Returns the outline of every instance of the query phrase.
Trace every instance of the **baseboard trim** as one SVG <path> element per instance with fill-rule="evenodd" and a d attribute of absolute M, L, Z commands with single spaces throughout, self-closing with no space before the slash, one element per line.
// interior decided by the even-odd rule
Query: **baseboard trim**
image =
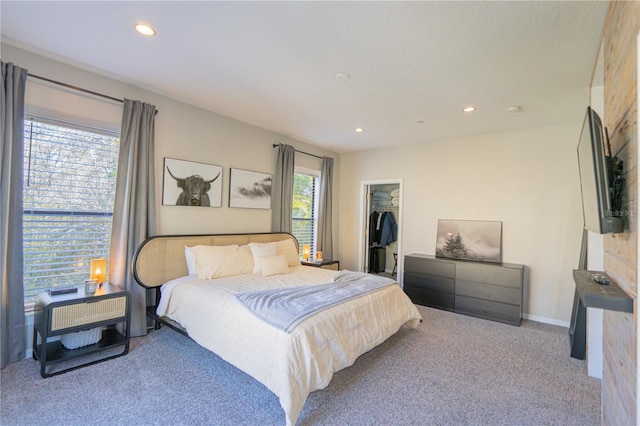
<path fill-rule="evenodd" d="M 569 328 L 570 327 L 570 323 L 568 322 L 556 320 L 554 319 L 527 314 L 523 314 L 523 319 L 527 319 L 533 321 L 560 326 L 565 328 Z"/>

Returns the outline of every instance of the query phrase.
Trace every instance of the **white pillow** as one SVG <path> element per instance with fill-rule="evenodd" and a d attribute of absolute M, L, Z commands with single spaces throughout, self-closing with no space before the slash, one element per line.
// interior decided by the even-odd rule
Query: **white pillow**
<path fill-rule="evenodd" d="M 278 254 L 276 250 L 276 243 L 249 243 L 250 250 L 253 256 L 254 265 L 253 272 L 255 274 L 262 274 L 261 265 L 261 258 L 267 256 L 274 256 Z"/>
<path fill-rule="evenodd" d="M 296 249 L 295 244 L 293 240 L 288 238 L 288 239 L 276 242 L 276 250 L 278 255 L 283 255 L 286 257 L 288 266 L 301 266 L 301 264 L 298 251 Z"/>
<path fill-rule="evenodd" d="M 281 255 L 275 256 L 264 256 L 260 258 L 261 267 L 263 276 L 269 276 L 279 274 L 286 274 L 290 272 L 286 257 L 287 256 Z"/>
<path fill-rule="evenodd" d="M 238 245 L 228 245 L 226 246 L 193 246 L 192 250 L 195 256 L 195 263 L 197 274 L 199 279 L 212 279 L 251 273 L 253 269 L 253 260 L 250 249 L 246 246 L 239 247 Z"/>
<path fill-rule="evenodd" d="M 193 252 L 192 247 L 184 246 L 185 252 L 185 257 L 188 271 L 188 275 L 197 275 L 197 272 L 195 264 L 195 255 Z"/>

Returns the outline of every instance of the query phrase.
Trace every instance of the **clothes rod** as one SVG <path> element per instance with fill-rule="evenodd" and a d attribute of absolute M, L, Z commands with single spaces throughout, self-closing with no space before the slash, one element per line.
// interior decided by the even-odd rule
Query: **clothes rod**
<path fill-rule="evenodd" d="M 75 86 L 55 80 L 29 73 L 28 72 L 28 76 L 34 78 L 48 82 L 54 84 L 68 88 L 85 93 L 100 97 L 117 102 L 124 103 L 124 99 L 117 98 L 97 92 L 86 89 L 76 86 Z M 158 111 L 156 108 L 155 115 Z"/>
<path fill-rule="evenodd" d="M 309 153 L 302 151 L 296 149 L 295 152 L 296 152 L 310 156 L 317 157 L 315 158 L 323 159 L 324 157 Z M 279 144 L 273 144 L 273 148 L 275 148 L 279 146 Z"/>

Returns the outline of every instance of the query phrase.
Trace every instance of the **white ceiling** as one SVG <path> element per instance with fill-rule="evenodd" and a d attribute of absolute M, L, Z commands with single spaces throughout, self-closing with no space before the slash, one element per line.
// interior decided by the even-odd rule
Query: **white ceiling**
<path fill-rule="evenodd" d="M 341 152 L 582 120 L 589 98 L 589 88 L 598 53 L 602 30 L 608 7 L 608 1 L 422 2 L 170 2 L 163 1 L 123 2 L 18 2 L 0 1 L 1 35 L 4 42 L 79 66 L 106 74 L 196 106 L 301 140 Z M 148 40 L 133 31 L 133 25 L 143 20 L 157 29 L 157 36 Z M 469 103 L 478 107 L 476 112 L 466 115 L 461 109 Z M 521 113 L 509 113 L 505 110 L 513 104 L 522 107 Z M 349 73 L 349 81 L 337 81 L 336 73 Z M 352 130 L 357 127 L 365 128 L 361 135 Z"/>

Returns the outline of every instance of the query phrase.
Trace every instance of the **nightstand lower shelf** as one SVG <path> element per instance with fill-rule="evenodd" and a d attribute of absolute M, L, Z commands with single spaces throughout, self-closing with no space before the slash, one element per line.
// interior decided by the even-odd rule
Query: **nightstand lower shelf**
<path fill-rule="evenodd" d="M 54 341 L 37 345 L 33 352 L 33 359 L 41 361 L 41 373 L 42 377 L 49 377 L 90 365 L 96 364 L 105 361 L 122 356 L 127 354 L 129 350 L 129 340 L 123 335 L 113 328 L 109 328 L 102 331 L 102 337 L 97 343 L 74 349 L 66 349 L 60 341 Z M 123 350 L 116 354 L 97 359 L 57 371 L 51 373 L 47 372 L 47 366 L 63 362 L 109 349 L 114 348 L 119 346 L 123 346 Z"/>

